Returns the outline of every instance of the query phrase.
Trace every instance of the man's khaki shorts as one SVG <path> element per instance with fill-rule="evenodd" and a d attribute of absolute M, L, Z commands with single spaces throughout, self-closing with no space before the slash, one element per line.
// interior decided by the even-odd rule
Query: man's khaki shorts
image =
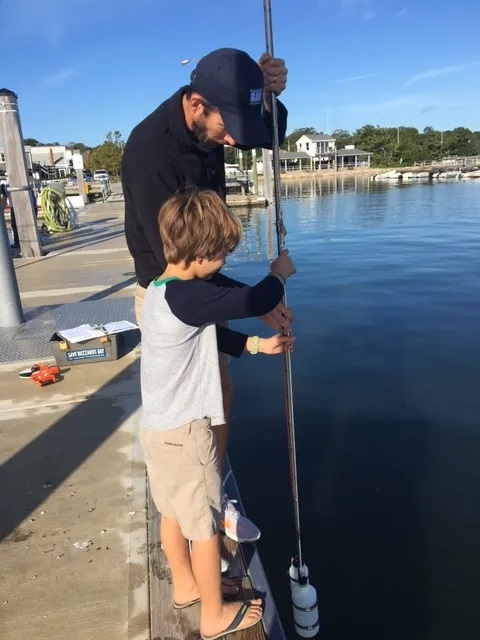
<path fill-rule="evenodd" d="M 150 488 L 155 505 L 160 513 L 177 521 L 184 537 L 189 540 L 207 540 L 217 531 L 221 510 L 221 479 L 218 464 L 215 437 L 210 427 L 210 419 L 201 419 L 171 430 L 157 430 L 140 428 L 139 435 L 145 458 Z"/>
<path fill-rule="evenodd" d="M 141 328 L 141 317 L 143 305 L 146 289 L 141 286 L 137 283 L 135 291 L 135 313 L 137 325 Z M 229 375 L 224 371 L 227 369 L 230 362 L 230 355 L 219 352 L 219 363 L 220 371 L 221 375 Z M 226 326 L 228 326 L 228 323 L 222 323 Z"/>
<path fill-rule="evenodd" d="M 137 283 L 135 290 L 135 313 L 137 325 L 141 328 L 141 318 L 144 299 L 146 291 L 146 288 L 141 286 Z"/>

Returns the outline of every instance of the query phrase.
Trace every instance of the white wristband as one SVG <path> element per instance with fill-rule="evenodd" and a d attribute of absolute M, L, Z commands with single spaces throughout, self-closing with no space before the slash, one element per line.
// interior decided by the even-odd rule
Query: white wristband
<path fill-rule="evenodd" d="M 268 275 L 273 275 L 273 276 L 278 278 L 283 284 L 284 287 L 286 283 L 286 279 L 283 275 L 276 271 L 270 271 L 270 274 Z"/>

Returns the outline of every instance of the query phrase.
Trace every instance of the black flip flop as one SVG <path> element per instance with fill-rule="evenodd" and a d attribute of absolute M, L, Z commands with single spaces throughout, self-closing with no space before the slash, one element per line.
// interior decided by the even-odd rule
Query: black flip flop
<path fill-rule="evenodd" d="M 201 600 L 202 599 L 198 598 L 183 604 L 177 604 L 174 600 L 173 603 L 173 608 L 176 610 L 182 610 L 190 607 L 198 603 L 200 603 Z"/>
<path fill-rule="evenodd" d="M 218 640 L 235 632 L 239 631 L 244 631 L 254 626 L 259 623 L 262 618 L 262 616 L 250 624 L 246 627 L 244 627 L 240 630 L 238 628 L 245 616 L 248 610 L 252 605 L 251 603 L 246 601 L 242 605 L 232 622 L 228 627 L 228 628 L 218 634 L 211 636 L 206 636 L 201 634 L 202 640 Z"/>
<path fill-rule="evenodd" d="M 237 587 L 236 592 L 227 595 L 223 593 L 222 594 L 224 600 L 227 601 L 238 596 L 240 589 L 233 579 L 229 578 L 222 578 L 222 586 L 225 587 L 233 587 L 231 588 Z M 182 610 L 192 606 L 200 602 L 201 601 L 200 597 L 190 601 L 182 604 L 179 604 L 173 601 L 173 608 L 176 610 Z M 233 582 L 227 585 L 226 582 L 228 580 Z"/>

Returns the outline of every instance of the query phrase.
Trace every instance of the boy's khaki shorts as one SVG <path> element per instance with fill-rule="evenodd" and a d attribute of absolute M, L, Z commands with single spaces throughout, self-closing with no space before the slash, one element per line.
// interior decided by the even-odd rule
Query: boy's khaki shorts
<path fill-rule="evenodd" d="M 177 521 L 184 537 L 189 540 L 207 540 L 217 531 L 221 510 L 221 480 L 218 465 L 215 437 L 210 427 L 210 419 L 201 419 L 171 430 L 157 430 L 140 428 L 139 435 L 145 458 L 151 493 L 158 511 L 162 514 Z"/>

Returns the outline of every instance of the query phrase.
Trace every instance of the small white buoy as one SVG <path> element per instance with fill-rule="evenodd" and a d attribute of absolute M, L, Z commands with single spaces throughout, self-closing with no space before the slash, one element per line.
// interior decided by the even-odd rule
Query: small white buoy
<path fill-rule="evenodd" d="M 289 571 L 290 579 L 295 629 L 296 633 L 301 637 L 306 638 L 312 638 L 316 636 L 319 631 L 319 619 L 317 594 L 315 588 L 309 583 L 308 576 L 298 571 L 298 566 L 294 567 L 294 561 L 292 561 L 291 570 Z"/>

